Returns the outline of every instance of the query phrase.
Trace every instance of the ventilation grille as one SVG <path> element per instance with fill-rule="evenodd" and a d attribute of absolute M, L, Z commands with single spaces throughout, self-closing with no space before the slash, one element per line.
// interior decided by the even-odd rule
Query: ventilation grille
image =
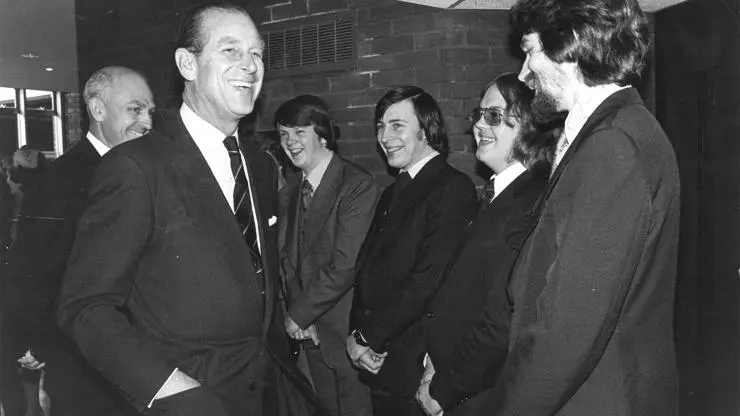
<path fill-rule="evenodd" d="M 273 26 L 264 36 L 266 43 L 266 49 L 264 55 L 265 68 L 268 76 L 275 77 L 306 73 L 311 73 L 354 68 L 356 55 L 355 50 L 356 41 L 355 28 L 355 19 L 349 14 L 339 18 L 335 15 L 322 15 L 323 21 L 308 23 L 305 18 L 301 25 L 296 21 L 280 23 L 281 27 Z M 281 26 L 287 23 L 291 26 Z"/>

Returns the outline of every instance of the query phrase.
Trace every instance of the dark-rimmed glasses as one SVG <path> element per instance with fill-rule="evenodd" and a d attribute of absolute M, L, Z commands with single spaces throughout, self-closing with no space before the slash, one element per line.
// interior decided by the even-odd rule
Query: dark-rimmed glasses
<path fill-rule="evenodd" d="M 477 107 L 473 109 L 471 116 L 466 118 L 473 123 L 476 123 L 482 115 L 484 118 L 484 122 L 490 126 L 497 126 L 501 124 L 504 115 L 503 111 L 499 108 L 496 107 L 482 108 Z"/>

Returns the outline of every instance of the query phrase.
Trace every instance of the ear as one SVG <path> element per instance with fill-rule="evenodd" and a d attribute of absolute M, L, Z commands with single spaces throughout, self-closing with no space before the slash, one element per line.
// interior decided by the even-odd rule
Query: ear
<path fill-rule="evenodd" d="M 322 146 L 322 147 L 326 149 L 327 147 L 327 140 L 324 138 L 320 138 L 320 142 Z"/>
<path fill-rule="evenodd" d="M 100 122 L 104 120 L 106 112 L 105 103 L 98 97 L 94 97 L 89 100 L 88 105 L 88 110 L 90 115 L 95 121 Z"/>
<path fill-rule="evenodd" d="M 197 74 L 197 57 L 191 52 L 184 48 L 178 48 L 175 52 L 175 59 L 176 65 L 181 75 L 185 80 L 189 81 L 193 81 Z"/>

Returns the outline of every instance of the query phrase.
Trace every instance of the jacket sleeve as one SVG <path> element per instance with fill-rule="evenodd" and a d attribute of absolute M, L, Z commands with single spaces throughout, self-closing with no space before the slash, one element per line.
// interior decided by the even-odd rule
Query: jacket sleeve
<path fill-rule="evenodd" d="M 356 181 L 338 203 L 336 225 L 330 259 L 319 268 L 305 289 L 289 308 L 289 315 L 300 327 L 304 329 L 329 310 L 342 298 L 353 285 L 355 275 L 354 270 L 356 258 L 371 222 L 378 195 L 378 191 L 370 176 L 362 176 Z"/>
<path fill-rule="evenodd" d="M 134 289 L 134 277 L 139 266 L 139 259 L 148 241 L 153 225 L 153 199 L 147 176 L 135 160 L 112 149 L 100 163 L 91 187 L 88 205 L 81 218 L 62 285 L 56 320 L 64 332 L 74 339 L 86 360 L 106 378 L 119 388 L 138 410 L 144 409 L 175 368 L 159 357 L 150 341 L 133 327 L 126 313 L 127 300 Z"/>
<path fill-rule="evenodd" d="M 645 245 L 650 223 L 651 195 L 633 144 L 627 135 L 617 129 L 608 129 L 597 133 L 582 145 L 568 168 L 575 169 L 580 180 L 568 204 L 569 214 L 554 218 L 556 229 L 560 232 L 558 253 L 544 278 L 547 283 L 537 301 L 537 321 L 522 331 L 513 341 L 509 359 L 503 373 L 500 397 L 496 399 L 500 415 L 554 415 L 580 387 L 599 362 L 616 327 Z"/>
<path fill-rule="evenodd" d="M 385 303 L 387 307 L 376 309 L 371 319 L 365 320 L 360 330 L 373 350 L 379 352 L 385 351 L 385 344 L 422 317 L 427 300 L 435 293 L 441 269 L 449 256 L 451 249 L 459 238 L 468 222 L 474 215 L 477 204 L 477 196 L 473 184 L 466 176 L 458 175 L 442 184 L 429 194 L 423 208 L 425 224 L 423 234 L 416 249 L 415 264 L 408 270 L 397 288 Z"/>
<path fill-rule="evenodd" d="M 483 390 L 494 384 L 507 355 L 510 331 L 511 305 L 507 291 L 509 275 L 524 242 L 531 228 L 533 219 L 529 212 L 530 204 L 518 204 L 511 207 L 513 213 L 505 217 L 505 222 L 500 229 L 501 233 L 496 236 L 496 245 L 487 253 L 496 265 L 487 273 L 488 293 L 482 314 L 478 320 L 457 344 L 453 352 L 448 366 L 435 366 L 436 371 L 430 386 L 430 394 L 444 410 L 449 410 Z"/>

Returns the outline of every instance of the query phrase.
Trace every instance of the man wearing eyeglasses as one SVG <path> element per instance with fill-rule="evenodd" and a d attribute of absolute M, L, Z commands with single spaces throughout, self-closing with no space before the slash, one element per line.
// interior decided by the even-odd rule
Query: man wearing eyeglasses
<path fill-rule="evenodd" d="M 468 225 L 459 244 L 454 247 L 440 278 L 440 287 L 433 299 L 423 321 L 428 357 L 424 376 L 416 397 L 429 415 L 437 415 L 441 410 L 454 412 L 455 416 L 477 414 L 481 409 L 479 400 L 470 399 L 485 388 L 492 386 L 499 372 L 508 348 L 511 307 L 507 297 L 507 285 L 510 271 L 535 218 L 531 214 L 532 207 L 546 186 L 556 136 L 552 130 L 540 130 L 531 113 L 532 91 L 519 81 L 516 73 L 505 73 L 496 78 L 482 91 L 480 107 L 473 110 L 473 130 L 477 145 L 476 157 L 494 173 L 482 192 L 478 217 Z"/>

